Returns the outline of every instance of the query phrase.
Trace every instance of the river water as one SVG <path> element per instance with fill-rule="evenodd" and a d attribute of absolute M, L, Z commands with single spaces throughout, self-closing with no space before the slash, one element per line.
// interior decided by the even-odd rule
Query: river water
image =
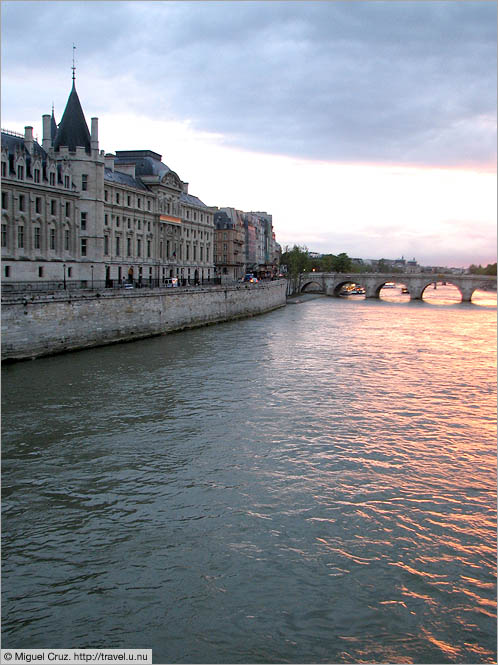
<path fill-rule="evenodd" d="M 481 294 L 474 303 L 452 304 L 439 289 L 434 303 L 367 300 L 312 298 L 262 316 L 140 341 L 10 365 L 3 368 L 3 648 L 152 648 L 154 663 L 496 663 L 496 296 Z"/>

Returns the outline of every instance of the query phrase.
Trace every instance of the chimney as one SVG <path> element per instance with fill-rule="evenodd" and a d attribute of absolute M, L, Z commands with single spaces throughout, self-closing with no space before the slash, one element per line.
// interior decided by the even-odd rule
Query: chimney
<path fill-rule="evenodd" d="M 45 151 L 49 151 L 52 146 L 51 133 L 51 117 L 48 113 L 42 116 L 43 128 L 42 143 L 42 147 Z"/>
<path fill-rule="evenodd" d="M 32 154 L 33 150 L 33 127 L 29 126 L 25 126 L 25 128 L 24 143 L 25 147 L 30 154 Z"/>
<path fill-rule="evenodd" d="M 114 171 L 114 165 L 115 155 L 111 153 L 107 153 L 106 155 L 105 153 L 105 167 L 110 169 L 110 170 Z"/>
<path fill-rule="evenodd" d="M 185 182 L 182 182 L 182 188 L 184 193 L 187 194 L 188 194 L 188 187 L 189 183 Z"/>
<path fill-rule="evenodd" d="M 96 150 L 98 151 L 99 144 L 98 143 L 98 118 L 94 117 L 95 118 L 91 118 L 91 148 L 92 150 Z"/>
<path fill-rule="evenodd" d="M 122 173 L 129 175 L 134 178 L 136 177 L 136 165 L 133 161 L 128 163 L 118 163 L 117 167 L 116 171 L 117 170 Z"/>

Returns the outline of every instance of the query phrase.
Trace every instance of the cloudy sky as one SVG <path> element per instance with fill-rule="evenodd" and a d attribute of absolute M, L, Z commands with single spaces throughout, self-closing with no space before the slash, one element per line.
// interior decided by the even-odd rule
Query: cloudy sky
<path fill-rule="evenodd" d="M 41 116 L 55 107 L 56 121 L 60 121 L 71 87 L 73 47 L 75 43 L 76 86 L 87 120 L 98 116 L 100 147 L 107 152 L 123 149 L 151 149 L 161 154 L 163 159 L 206 204 L 272 212 L 277 240 L 283 245 L 304 244 L 312 251 L 339 253 L 365 258 L 415 258 L 423 265 L 463 266 L 496 261 L 496 121 L 497 3 L 477 0 L 401 0 L 243 1 L 29 2 L 2 0 L 2 127 L 18 131 L 31 124 L 41 142 Z"/>

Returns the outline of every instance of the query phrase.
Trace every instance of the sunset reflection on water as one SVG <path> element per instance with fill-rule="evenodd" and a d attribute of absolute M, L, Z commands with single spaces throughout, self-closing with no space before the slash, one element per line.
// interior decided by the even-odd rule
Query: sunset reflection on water
<path fill-rule="evenodd" d="M 460 290 L 454 285 L 449 282 L 443 284 L 442 282 L 436 282 L 436 289 L 432 283 L 425 288 L 422 299 L 427 303 L 443 305 L 453 305 L 461 302 L 462 298 Z M 403 293 L 402 288 L 406 286 L 401 283 L 397 283 L 395 288 L 383 288 L 380 292 L 379 298 L 388 302 L 409 302 L 411 298 L 409 293 Z M 473 294 L 471 300 L 473 304 L 488 307 L 492 307 L 497 305 L 497 295 L 496 291 L 485 291 L 476 289 Z"/>
<path fill-rule="evenodd" d="M 439 285 L 440 302 L 315 297 L 263 316 L 114 347 L 107 347 L 3 368 L 3 513 L 3 646 L 54 647 L 62 631 L 68 645 L 151 646 L 157 662 L 224 663 L 496 663 L 496 294 L 475 294 L 478 303 L 446 303 Z"/>

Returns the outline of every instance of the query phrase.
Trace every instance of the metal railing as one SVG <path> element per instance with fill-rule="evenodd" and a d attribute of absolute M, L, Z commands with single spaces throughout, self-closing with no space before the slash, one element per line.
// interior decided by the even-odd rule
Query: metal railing
<path fill-rule="evenodd" d="M 222 284 L 221 278 L 217 278 L 193 280 L 182 279 L 178 279 L 177 286 L 173 286 L 172 282 L 167 280 L 149 278 L 141 280 L 126 281 L 114 280 L 75 280 L 43 281 L 38 282 L 26 281 L 10 282 L 2 281 L 1 288 L 3 294 L 14 293 L 35 293 L 58 292 L 81 290 L 91 290 L 120 289 L 124 290 L 133 289 L 179 288 L 184 287 L 213 286 Z"/>
<path fill-rule="evenodd" d="M 1 281 L 1 295 L 36 293 L 60 293 L 87 290 L 95 291 L 114 290 L 155 289 L 170 289 L 195 288 L 211 286 L 231 286 L 235 285 L 253 287 L 276 278 L 261 279 L 257 284 L 250 284 L 240 279 L 236 280 L 224 276 L 207 279 L 192 280 L 178 278 L 175 287 L 170 279 L 156 279 L 152 278 L 133 280 L 132 282 L 120 280 L 63 280 L 51 281 L 47 280 L 41 281 Z"/>

